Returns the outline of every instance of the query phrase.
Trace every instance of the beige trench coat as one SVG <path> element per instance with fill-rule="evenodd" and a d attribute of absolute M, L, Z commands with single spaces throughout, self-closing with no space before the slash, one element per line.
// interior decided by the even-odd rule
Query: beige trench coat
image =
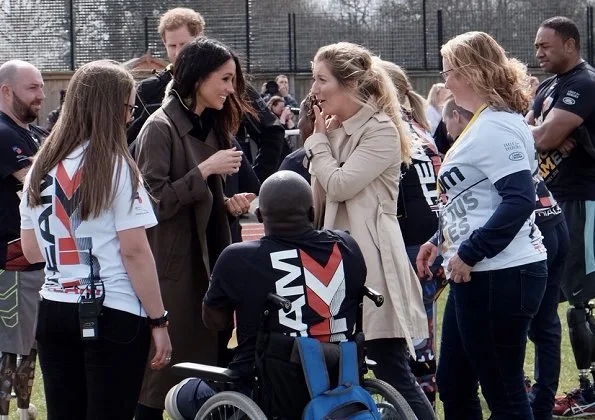
<path fill-rule="evenodd" d="M 398 188 L 400 177 L 401 154 L 398 131 L 388 116 L 366 105 L 355 115 L 327 135 L 315 134 L 308 138 L 304 146 L 311 159 L 310 166 L 317 228 L 348 229 L 360 247 L 367 265 L 367 285 L 385 296 L 385 304 L 377 309 L 368 299 L 364 299 L 364 310 L 363 325 L 366 339 L 396 338 L 406 338 L 410 352 L 414 353 L 412 338 L 428 338 L 428 325 L 423 303 L 420 283 L 408 258 L 396 215 Z"/>

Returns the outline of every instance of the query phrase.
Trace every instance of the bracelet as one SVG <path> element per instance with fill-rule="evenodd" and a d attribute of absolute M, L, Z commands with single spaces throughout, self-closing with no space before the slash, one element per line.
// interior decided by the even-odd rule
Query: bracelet
<path fill-rule="evenodd" d="M 148 318 L 148 323 L 151 328 L 163 328 L 168 327 L 169 323 L 168 318 L 168 311 L 165 311 L 163 315 L 161 317 L 153 319 L 154 318 Z"/>

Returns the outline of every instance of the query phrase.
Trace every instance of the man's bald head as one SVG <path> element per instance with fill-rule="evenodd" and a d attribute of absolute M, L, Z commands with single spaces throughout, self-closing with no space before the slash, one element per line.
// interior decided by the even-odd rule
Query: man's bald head
<path fill-rule="evenodd" d="M 18 82 L 21 78 L 26 77 L 31 73 L 38 74 L 41 78 L 41 74 L 37 68 L 33 65 L 25 61 L 19 60 L 11 60 L 4 63 L 0 66 L 0 85 L 7 84 L 12 85 Z"/>
<path fill-rule="evenodd" d="M 4 112 L 8 115 L 18 124 L 25 127 L 36 119 L 41 109 L 41 104 L 45 96 L 43 92 L 44 82 L 40 71 L 34 66 L 27 62 L 19 60 L 11 60 L 0 65 L 0 110 Z"/>
<path fill-rule="evenodd" d="M 257 213 L 264 223 L 267 234 L 284 233 L 296 233 L 312 228 L 313 214 L 313 199 L 310 185 L 297 173 L 290 171 L 279 171 L 269 177 L 261 186 L 259 197 L 259 206 Z"/>

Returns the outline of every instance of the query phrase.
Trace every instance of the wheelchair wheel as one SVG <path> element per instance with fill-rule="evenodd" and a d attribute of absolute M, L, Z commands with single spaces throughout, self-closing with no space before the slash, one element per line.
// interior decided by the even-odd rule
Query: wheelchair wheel
<path fill-rule="evenodd" d="M 416 420 L 417 418 L 409 405 L 403 396 L 393 387 L 384 381 L 374 378 L 368 378 L 363 381 L 362 386 L 369 392 L 376 403 L 377 406 L 381 415 L 381 420 Z"/>
<path fill-rule="evenodd" d="M 232 391 L 225 391 L 217 394 L 208 399 L 196 415 L 195 420 L 265 420 L 266 416 L 256 403 L 244 394 Z"/>

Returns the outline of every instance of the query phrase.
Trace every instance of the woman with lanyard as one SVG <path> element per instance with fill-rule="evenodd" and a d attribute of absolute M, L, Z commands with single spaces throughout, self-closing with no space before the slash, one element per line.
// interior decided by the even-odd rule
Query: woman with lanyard
<path fill-rule="evenodd" d="M 530 101 L 529 82 L 525 67 L 518 61 L 507 58 L 503 48 L 492 38 L 483 32 L 468 32 L 452 39 L 442 47 L 443 69 L 442 74 L 458 105 L 473 112 L 474 116 L 445 157 L 438 176 L 438 187 L 442 201 L 439 228 L 435 236 L 421 248 L 416 261 L 419 275 L 427 274 L 439 248 L 451 287 L 444 314 L 441 353 L 438 366 L 437 381 L 446 419 L 482 419 L 482 412 L 477 392 L 479 383 L 494 419 L 533 419 L 523 380 L 523 364 L 529 323 L 538 309 L 545 289 L 547 274 L 545 249 L 542 244 L 540 232 L 534 224 L 535 192 L 532 174 L 536 165 L 533 138 L 521 114 Z"/>

